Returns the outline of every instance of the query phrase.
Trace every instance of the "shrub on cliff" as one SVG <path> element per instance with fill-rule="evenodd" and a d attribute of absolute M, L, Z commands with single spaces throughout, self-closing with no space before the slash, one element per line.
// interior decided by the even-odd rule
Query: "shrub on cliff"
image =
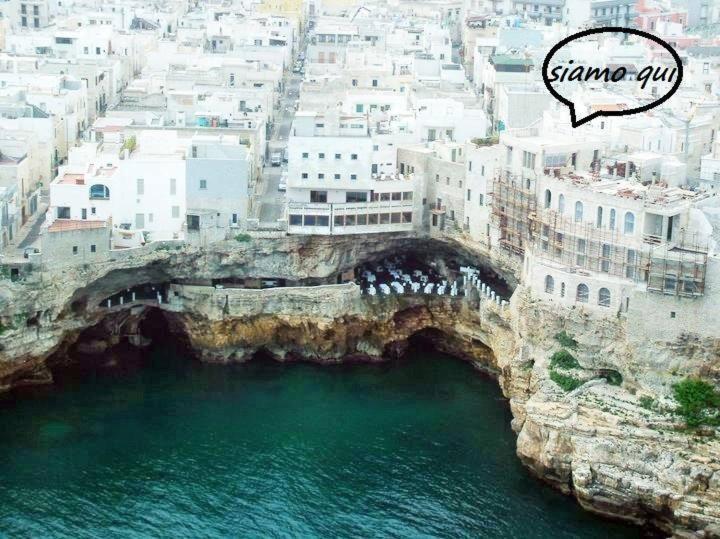
<path fill-rule="evenodd" d="M 702 380 L 694 378 L 687 378 L 673 386 L 674 397 L 678 404 L 675 411 L 684 418 L 687 427 L 698 427 L 704 425 L 720 425 L 720 393 L 710 384 Z"/>
<path fill-rule="evenodd" d="M 571 391 L 580 387 L 583 383 L 583 381 L 571 376 L 560 373 L 554 370 L 550 370 L 550 379 L 567 392 Z"/>
<path fill-rule="evenodd" d="M 558 367 L 565 369 L 573 369 L 581 367 L 575 357 L 566 350 L 563 349 L 553 354 L 550 359 L 550 369 Z"/>
<path fill-rule="evenodd" d="M 242 234 L 237 234 L 234 239 L 239 242 L 248 242 L 252 239 L 250 235 L 248 234 L 240 233 Z"/>
<path fill-rule="evenodd" d="M 576 340 L 564 330 L 563 330 L 555 335 L 555 338 L 563 347 L 571 349 L 577 349 L 578 344 Z"/>

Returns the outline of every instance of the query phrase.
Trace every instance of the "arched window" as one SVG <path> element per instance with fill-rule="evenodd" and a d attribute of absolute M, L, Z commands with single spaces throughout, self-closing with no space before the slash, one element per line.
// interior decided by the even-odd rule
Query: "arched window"
<path fill-rule="evenodd" d="M 552 197 L 550 189 L 546 189 L 544 193 L 544 208 L 546 209 L 550 208 L 551 204 L 551 199 Z"/>
<path fill-rule="evenodd" d="M 597 228 L 601 228 L 603 224 L 603 210 L 602 206 L 598 206 L 597 209 L 596 222 L 596 226 Z"/>
<path fill-rule="evenodd" d="M 109 199 L 110 195 L 110 191 L 108 187 L 102 184 L 95 184 L 90 187 L 89 194 L 89 198 L 97 200 L 98 199 Z"/>
<path fill-rule="evenodd" d="M 560 295 L 561 297 L 565 297 L 566 286 L 564 282 L 561 283 L 560 291 Z"/>
<path fill-rule="evenodd" d="M 600 288 L 598 296 L 598 305 L 605 307 L 610 307 L 611 295 L 609 289 L 602 287 L 604 288 Z"/>
<path fill-rule="evenodd" d="M 578 302 L 587 303 L 589 300 L 589 289 L 587 285 L 582 283 L 577 286 L 576 295 L 576 301 Z"/>
<path fill-rule="evenodd" d="M 635 217 L 632 212 L 626 212 L 624 219 L 624 234 L 630 235 L 634 233 Z"/>
<path fill-rule="evenodd" d="M 581 201 L 577 201 L 575 204 L 575 222 L 582 222 L 583 218 L 583 205 Z"/>
<path fill-rule="evenodd" d="M 610 210 L 609 223 L 609 228 L 612 230 L 616 229 L 615 228 L 616 222 L 616 211 L 614 208 Z"/>
<path fill-rule="evenodd" d="M 565 198 L 563 194 L 560 194 L 558 200 L 558 211 L 561 215 L 562 214 L 564 213 L 565 205 Z"/>
<path fill-rule="evenodd" d="M 545 278 L 545 292 L 550 294 L 554 293 L 554 280 L 552 276 L 548 274 Z"/>

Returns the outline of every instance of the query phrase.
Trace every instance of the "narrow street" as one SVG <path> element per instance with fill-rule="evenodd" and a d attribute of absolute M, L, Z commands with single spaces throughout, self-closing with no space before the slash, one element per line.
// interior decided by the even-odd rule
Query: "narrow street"
<path fill-rule="evenodd" d="M 299 97 L 300 85 L 303 75 L 290 72 L 287 77 L 283 93 L 280 100 L 280 106 L 272 132 L 272 136 L 268 143 L 268 156 L 278 151 L 283 153 L 287 148 L 289 135 L 295 113 L 295 105 Z M 262 177 L 260 181 L 260 193 L 257 216 L 261 224 L 273 225 L 284 215 L 285 192 L 277 190 L 282 173 L 288 164 L 284 163 L 280 166 L 271 167 L 268 159 L 262 173 Z"/>

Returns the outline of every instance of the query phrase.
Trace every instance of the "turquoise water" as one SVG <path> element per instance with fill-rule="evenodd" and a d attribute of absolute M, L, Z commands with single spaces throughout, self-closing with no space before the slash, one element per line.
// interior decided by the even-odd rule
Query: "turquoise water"
<path fill-rule="evenodd" d="M 510 413 L 494 381 L 477 373 L 469 365 L 436 353 L 415 353 L 408 359 L 381 365 L 320 366 L 259 361 L 237 366 L 206 366 L 178 358 L 155 355 L 145 367 L 120 374 L 92 374 L 49 388 L 0 399 L 0 535 L 7 537 L 475 537 L 570 538 L 640 537 L 640 530 L 601 520 L 581 510 L 575 503 L 530 477 L 515 456 L 515 438 L 509 427 Z"/>

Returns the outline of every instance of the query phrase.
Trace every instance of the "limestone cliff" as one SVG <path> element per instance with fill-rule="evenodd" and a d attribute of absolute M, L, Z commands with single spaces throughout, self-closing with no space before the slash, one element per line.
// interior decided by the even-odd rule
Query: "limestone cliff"
<path fill-rule="evenodd" d="M 160 307 L 174 334 L 206 361 L 243 361 L 260 349 L 281 360 L 304 359 L 331 363 L 348 359 L 379 360 L 402 352 L 410 336 L 424 334 L 440 346 L 495 372 L 512 409 L 518 456 L 536 475 L 577 498 L 584 507 L 603 514 L 652 525 L 679 535 L 716 538 L 720 533 L 720 443 L 713 437 L 684 432 L 671 410 L 670 385 L 682 375 L 718 376 L 720 340 L 690 335 L 679 338 L 638 337 L 626 318 L 549 305 L 534 298 L 524 287 L 518 285 L 506 310 L 474 296 L 468 299 L 415 296 L 362 297 L 354 284 L 330 285 L 336 275 L 361 263 L 401 251 L 427 252 L 439 259 L 453 257 L 493 268 L 515 286 L 513 261 L 457 244 L 398 236 L 359 242 L 352 238 L 275 238 L 214 245 L 212 251 L 186 248 L 128 254 L 108 264 L 58 273 L 44 271 L 22 283 L 0 283 L 0 301 L 4 301 L 0 341 L 0 382 L 6 387 L 27 383 L 45 383 L 53 379 L 47 362 L 58 361 L 88 327 L 96 333 L 82 338 L 100 350 L 135 329 L 147 308 L 102 309 L 103 298 L 139 283 L 169 283 L 170 301 Z M 577 341 L 578 376 L 587 382 L 567 393 L 550 379 L 549 357 L 560 348 L 556 335 L 563 330 Z M 265 290 L 225 289 L 201 284 L 171 284 L 180 280 L 195 281 L 248 276 L 294 279 L 299 286 Z M 609 371 L 622 377 L 621 385 L 610 385 L 601 376 Z M 651 409 L 640 405 L 642 396 L 652 396 L 659 405 Z"/>

